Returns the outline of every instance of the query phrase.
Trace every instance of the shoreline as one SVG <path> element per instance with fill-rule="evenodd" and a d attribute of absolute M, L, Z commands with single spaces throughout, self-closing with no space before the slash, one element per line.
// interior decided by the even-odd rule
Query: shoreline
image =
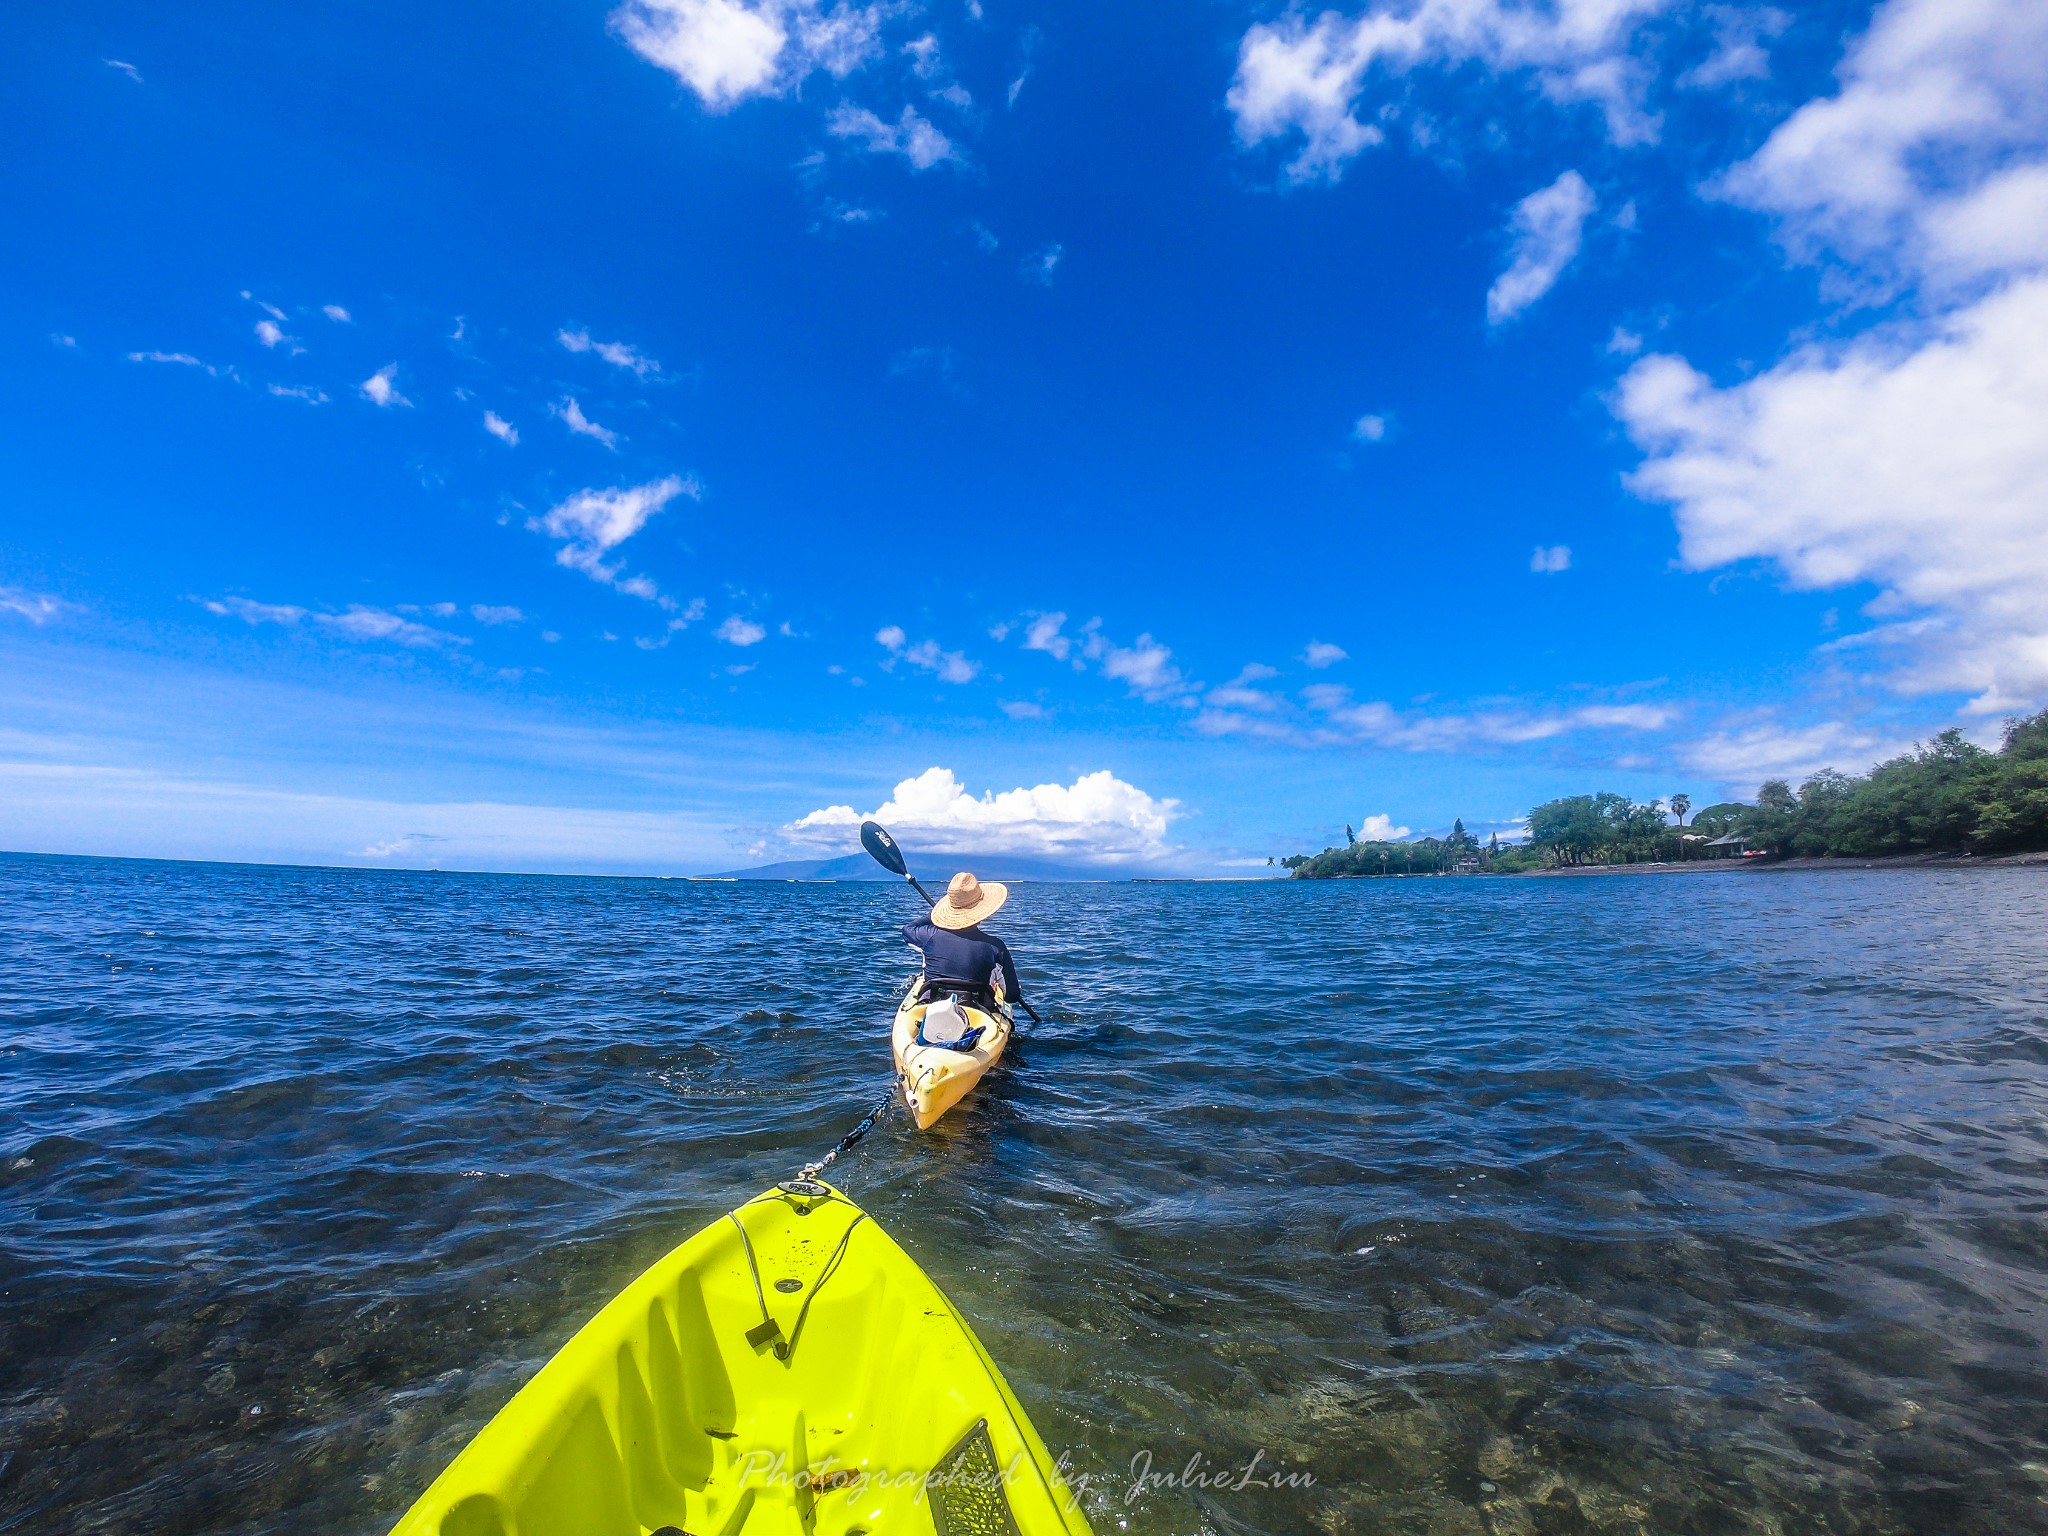
<path fill-rule="evenodd" d="M 1679 862 L 1672 861 L 1625 865 L 1593 865 L 1517 872 L 1506 878 L 1574 878 L 1607 875 L 1691 874 L 1910 869 L 1980 869 L 2048 866 L 2048 850 L 1992 856 L 1930 853 L 1864 857 L 1795 857 L 1779 859 L 1714 859 Z"/>

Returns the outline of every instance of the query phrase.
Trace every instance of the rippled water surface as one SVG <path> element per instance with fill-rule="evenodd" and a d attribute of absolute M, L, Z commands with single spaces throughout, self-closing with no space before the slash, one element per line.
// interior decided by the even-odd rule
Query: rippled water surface
<path fill-rule="evenodd" d="M 1086 1476 L 1096 1529 L 1159 1533 L 2002 1532 L 2048 1530 L 2048 881 L 2041 871 L 1897 872 L 1318 884 L 1020 886 L 1003 921 L 1044 1018 L 968 1105 L 925 1135 L 894 1118 L 836 1171 L 971 1318 L 1054 1449 Z M 0 1531 L 379 1533 L 519 1384 L 613 1292 L 683 1236 L 829 1145 L 887 1085 L 886 1019 L 912 961 L 893 933 L 910 908 L 902 889 L 424 875 L 0 857 Z M 1133 1482 L 1194 1458 L 1242 1488 Z M 1274 1469 L 1313 1476 L 1309 1487 L 1259 1486 Z"/>

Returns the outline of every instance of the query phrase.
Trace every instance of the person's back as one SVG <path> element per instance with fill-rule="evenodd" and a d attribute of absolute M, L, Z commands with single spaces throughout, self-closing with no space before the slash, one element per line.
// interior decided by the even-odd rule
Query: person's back
<path fill-rule="evenodd" d="M 1007 887 L 999 882 L 979 882 L 971 873 L 961 872 L 949 883 L 947 895 L 935 905 L 929 918 L 904 924 L 904 939 L 922 952 L 928 993 L 952 987 L 986 994 L 997 971 L 1002 973 L 1005 997 L 1014 1003 L 1022 996 L 1012 956 L 1003 940 L 978 926 L 1007 901 Z"/>

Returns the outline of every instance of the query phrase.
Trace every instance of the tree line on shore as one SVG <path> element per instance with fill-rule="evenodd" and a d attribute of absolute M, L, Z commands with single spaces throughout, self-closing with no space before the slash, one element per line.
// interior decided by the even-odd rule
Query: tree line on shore
<path fill-rule="evenodd" d="M 1766 781 L 1753 802 L 1726 801 L 1694 811 L 1688 795 L 1643 802 L 1609 792 L 1557 798 L 1529 810 L 1526 841 L 1502 845 L 1497 835 L 1482 843 L 1457 820 L 1449 837 L 1359 842 L 1347 826 L 1347 845 L 1282 860 L 1296 878 L 1342 878 L 1432 873 L 1512 873 L 1547 868 L 1663 862 L 1737 852 L 1777 856 L 1869 857 L 1921 853 L 1997 854 L 2048 849 L 2048 709 L 2026 718 L 2009 720 L 1997 750 L 1978 747 L 1954 728 L 1858 776 L 1827 768 L 1794 789 L 1786 780 Z"/>

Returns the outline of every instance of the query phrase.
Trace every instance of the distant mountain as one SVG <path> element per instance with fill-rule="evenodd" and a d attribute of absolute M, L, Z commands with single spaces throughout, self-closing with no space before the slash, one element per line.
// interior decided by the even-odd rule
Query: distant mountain
<path fill-rule="evenodd" d="M 1106 868 L 1066 863 L 1038 857 L 920 851 L 915 858 L 912 871 L 934 892 L 959 870 L 970 869 L 981 879 L 1008 881 L 1082 881 L 1127 880 L 1153 873 L 1150 869 L 1131 867 Z M 864 852 L 824 859 L 794 860 L 723 872 L 698 878 L 781 881 L 785 880 L 896 881 Z"/>

